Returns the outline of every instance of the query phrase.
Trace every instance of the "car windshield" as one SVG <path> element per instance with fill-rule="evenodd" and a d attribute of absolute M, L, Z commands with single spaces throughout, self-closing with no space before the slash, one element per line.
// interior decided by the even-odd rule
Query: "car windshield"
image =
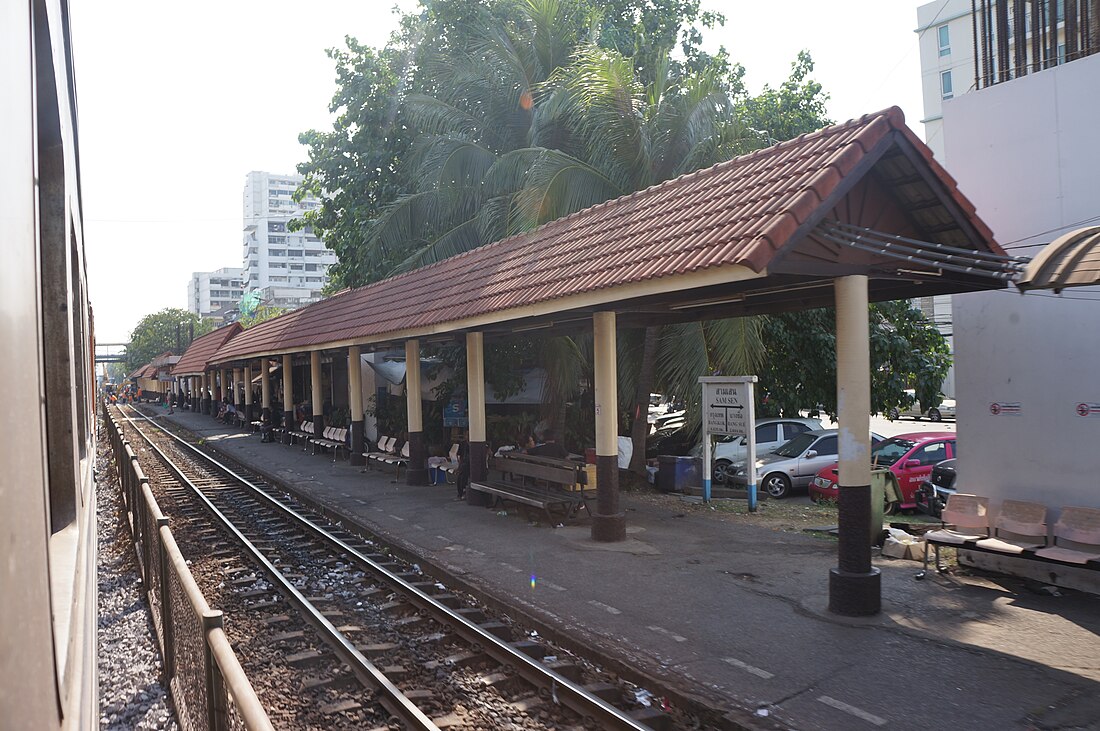
<path fill-rule="evenodd" d="M 774 450 L 774 453 L 786 457 L 797 457 L 803 453 L 812 444 L 816 441 L 818 435 L 807 433 L 803 433 L 796 436 Z"/>
<path fill-rule="evenodd" d="M 872 450 L 872 463 L 876 465 L 885 467 L 894 465 L 900 459 L 914 446 L 915 442 L 908 440 L 895 438 L 891 438 L 883 442 Z"/>

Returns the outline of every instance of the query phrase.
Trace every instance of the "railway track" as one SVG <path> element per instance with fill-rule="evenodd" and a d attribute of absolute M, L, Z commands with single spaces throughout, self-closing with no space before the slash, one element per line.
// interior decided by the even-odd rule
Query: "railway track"
<path fill-rule="evenodd" d="M 231 633 L 242 662 L 275 722 L 316 728 L 496 729 L 667 729 L 675 726 L 669 714 L 638 702 L 629 688 L 580 661 L 557 660 L 558 651 L 533 638 L 515 639 L 510 625 L 490 618 L 413 567 L 403 566 L 374 544 L 312 513 L 262 479 L 225 465 L 131 408 L 120 409 L 121 420 L 165 511 L 189 523 L 177 532 L 207 597 L 228 613 L 227 628 L 240 626 L 240 639 Z"/>

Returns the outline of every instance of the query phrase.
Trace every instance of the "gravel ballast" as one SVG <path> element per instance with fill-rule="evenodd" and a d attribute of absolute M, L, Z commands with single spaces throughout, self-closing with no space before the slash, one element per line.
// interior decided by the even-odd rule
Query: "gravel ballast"
<path fill-rule="evenodd" d="M 165 689 L 159 681 L 161 664 L 147 605 L 142 594 L 131 539 L 124 520 L 117 476 L 105 437 L 101 434 L 96 477 L 99 552 L 97 560 L 98 582 L 98 662 L 100 729 L 178 729 Z"/>

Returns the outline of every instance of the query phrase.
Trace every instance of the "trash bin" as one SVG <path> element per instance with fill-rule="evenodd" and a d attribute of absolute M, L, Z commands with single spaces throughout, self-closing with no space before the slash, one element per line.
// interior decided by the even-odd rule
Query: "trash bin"
<path fill-rule="evenodd" d="M 702 459 L 698 457 L 678 457 L 676 471 L 676 490 L 681 492 L 690 487 L 696 487 L 701 488 L 703 484 L 703 480 Z"/>
<path fill-rule="evenodd" d="M 683 492 L 686 487 L 702 485 L 702 459 L 688 456 L 658 455 L 657 488 L 663 492 Z"/>
<path fill-rule="evenodd" d="M 871 545 L 879 545 L 883 531 L 884 517 L 884 510 L 888 494 L 890 503 L 900 500 L 900 492 L 896 475 L 889 469 L 874 469 L 871 475 L 871 490 L 870 523 L 869 528 Z"/>
<path fill-rule="evenodd" d="M 656 481 L 656 485 L 659 491 L 666 493 L 675 491 L 675 474 L 677 457 L 672 455 L 658 455 L 658 469 Z"/>

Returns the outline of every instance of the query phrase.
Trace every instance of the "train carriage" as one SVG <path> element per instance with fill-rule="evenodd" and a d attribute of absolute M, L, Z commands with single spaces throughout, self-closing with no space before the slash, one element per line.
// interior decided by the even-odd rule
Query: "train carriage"
<path fill-rule="evenodd" d="M 5 383 L 5 432 L 0 444 L 0 618 L 0 725 L 5 729 L 70 729 L 98 727 L 96 660 L 96 499 L 93 480 L 95 454 L 94 347 L 86 285 L 77 147 L 77 130 L 68 5 L 64 0 L 17 0 L 0 4 L 0 87 L 5 93 L 0 109 L 0 138 L 4 147 L 0 169 L 0 220 L 3 224 L 4 267 L 0 267 L 0 308 L 4 322 L 0 330 L 0 382 Z"/>

